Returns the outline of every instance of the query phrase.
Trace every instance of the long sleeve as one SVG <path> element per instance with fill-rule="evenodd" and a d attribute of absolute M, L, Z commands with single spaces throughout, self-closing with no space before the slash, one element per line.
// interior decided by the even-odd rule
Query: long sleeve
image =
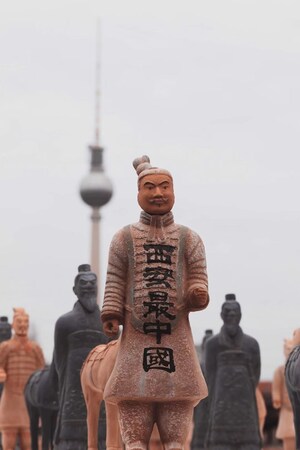
<path fill-rule="evenodd" d="M 251 352 L 252 364 L 252 368 L 253 374 L 252 372 L 254 386 L 258 385 L 260 379 L 261 365 L 260 350 L 258 342 L 253 338 L 251 338 Z"/>
<path fill-rule="evenodd" d="M 201 295 L 194 296 L 192 302 L 188 300 L 188 307 L 192 312 L 206 308 L 209 302 L 208 287 L 208 282 L 205 251 L 204 245 L 200 237 L 196 233 L 191 230 L 188 230 L 186 241 L 185 256 L 187 270 L 186 277 L 186 283 L 187 295 L 192 290 L 196 289 L 201 291 Z"/>
<path fill-rule="evenodd" d="M 204 245 L 200 237 L 196 233 L 189 229 L 187 237 L 185 257 L 186 257 L 188 269 L 187 278 L 188 285 L 200 284 L 208 288 L 208 283 L 206 262 L 206 258 Z"/>
<path fill-rule="evenodd" d="M 106 282 L 103 305 L 101 312 L 101 317 L 102 321 L 110 319 L 117 319 L 123 324 L 124 312 L 124 307 L 126 295 L 128 260 L 127 249 L 126 251 L 125 232 L 123 228 L 114 236 L 110 246 Z"/>
<path fill-rule="evenodd" d="M 0 344 L 0 382 L 4 382 L 3 381 L 6 377 L 6 366 L 7 356 L 9 351 L 9 347 L 8 342 L 10 341 L 5 341 Z"/>
<path fill-rule="evenodd" d="M 281 407 L 282 403 L 282 394 L 283 384 L 282 371 L 282 367 L 279 367 L 275 370 L 272 383 L 272 399 L 273 405 L 277 405 L 276 408 Z"/>
<path fill-rule="evenodd" d="M 45 361 L 42 349 L 41 348 L 37 343 L 33 343 L 33 349 L 35 354 L 36 364 L 36 369 L 41 369 L 45 367 Z"/>
<path fill-rule="evenodd" d="M 7 357 L 9 350 L 9 341 L 6 341 L 0 344 L 0 368 L 5 369 Z"/>

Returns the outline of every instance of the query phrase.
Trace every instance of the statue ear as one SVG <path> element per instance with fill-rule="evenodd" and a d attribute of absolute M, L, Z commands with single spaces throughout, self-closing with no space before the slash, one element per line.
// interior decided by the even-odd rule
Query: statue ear
<path fill-rule="evenodd" d="M 73 287 L 73 291 L 76 296 L 77 294 L 77 290 L 75 284 Z"/>

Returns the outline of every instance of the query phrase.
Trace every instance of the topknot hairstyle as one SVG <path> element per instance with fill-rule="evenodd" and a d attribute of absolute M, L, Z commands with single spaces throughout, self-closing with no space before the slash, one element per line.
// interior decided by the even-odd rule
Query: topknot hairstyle
<path fill-rule="evenodd" d="M 94 274 L 96 277 L 97 279 L 97 275 L 93 272 L 92 272 L 90 264 L 82 264 L 78 266 L 78 272 L 74 280 L 74 285 L 76 285 L 77 280 L 78 282 L 79 277 L 83 275 L 84 274 Z"/>
<path fill-rule="evenodd" d="M 152 166 L 150 162 L 150 158 L 146 155 L 142 156 L 134 159 L 133 164 L 138 176 L 138 185 L 143 177 L 147 175 L 156 174 L 164 174 L 171 178 L 172 181 L 173 179 L 171 173 L 167 170 Z"/>
<path fill-rule="evenodd" d="M 14 307 L 13 309 L 14 315 L 13 313 L 13 318 L 18 317 L 16 316 L 21 316 L 25 315 L 28 316 L 28 315 L 24 308 L 18 307 Z"/>

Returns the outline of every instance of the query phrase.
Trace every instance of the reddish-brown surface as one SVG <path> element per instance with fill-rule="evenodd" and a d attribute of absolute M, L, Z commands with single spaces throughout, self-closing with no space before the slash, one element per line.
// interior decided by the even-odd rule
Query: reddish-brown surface
<path fill-rule="evenodd" d="M 36 370 L 44 367 L 45 363 L 42 351 L 38 344 L 28 339 L 29 315 L 21 308 L 14 308 L 14 315 L 12 327 L 14 331 L 12 338 L 0 344 L 0 368 L 1 380 L 4 384 L 3 392 L 1 397 L 0 406 L 0 428 L 2 432 L 2 442 L 3 450 L 14 448 L 18 434 L 21 442 L 22 449 L 27 450 L 31 449 L 30 441 L 29 418 L 25 402 L 25 398 L 23 393 L 25 385 L 30 375 Z"/>

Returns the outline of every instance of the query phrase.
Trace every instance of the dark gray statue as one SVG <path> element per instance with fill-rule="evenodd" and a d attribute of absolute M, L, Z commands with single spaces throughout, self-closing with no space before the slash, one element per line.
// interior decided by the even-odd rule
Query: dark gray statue
<path fill-rule="evenodd" d="M 8 317 L 4 316 L 1 316 L 0 319 L 0 343 L 11 338 L 12 335 L 11 326 L 8 322 Z"/>
<path fill-rule="evenodd" d="M 261 450 L 261 444 L 255 391 L 260 375 L 260 352 L 258 343 L 255 339 L 243 333 L 239 325 L 241 318 L 241 310 L 240 305 L 236 300 L 234 294 L 227 294 L 221 310 L 221 317 L 224 323 L 219 333 L 206 341 L 205 372 L 209 393 L 209 421 L 206 445 L 206 450 Z"/>
<path fill-rule="evenodd" d="M 300 345 L 297 345 L 290 353 L 286 363 L 285 370 L 285 376 L 286 384 L 290 400 L 292 405 L 294 416 L 294 421 L 296 436 L 296 446 L 297 450 L 300 450 Z"/>
<path fill-rule="evenodd" d="M 8 322 L 8 317 L 4 316 L 1 316 L 0 319 L 0 343 L 11 338 L 12 334 L 11 326 Z M 1 382 L 0 384 L 0 396 L 1 396 L 3 388 L 3 384 Z M 1 443 L 0 445 L 1 447 Z"/>
<path fill-rule="evenodd" d="M 191 450 L 205 450 L 205 440 L 207 431 L 208 421 L 208 397 L 205 397 L 194 409 L 194 427 L 193 436 L 191 444 Z M 207 329 L 204 334 L 200 348 L 200 352 L 199 356 L 200 360 L 200 365 L 205 378 L 205 352 L 206 342 L 213 334 L 213 330 Z"/>
<path fill-rule="evenodd" d="M 54 361 L 58 377 L 59 408 L 54 440 L 54 450 L 86 450 L 87 445 L 86 407 L 81 388 L 80 377 L 80 371 L 83 363 L 91 349 L 100 344 L 106 344 L 109 340 L 102 332 L 102 326 L 99 307 L 97 303 L 97 277 L 95 273 L 91 272 L 90 265 L 85 264 L 78 266 L 78 273 L 75 279 L 73 290 L 78 299 L 71 311 L 65 314 L 58 319 L 55 326 Z M 105 418 L 100 414 L 99 434 L 101 441 L 98 448 L 105 448 Z"/>

